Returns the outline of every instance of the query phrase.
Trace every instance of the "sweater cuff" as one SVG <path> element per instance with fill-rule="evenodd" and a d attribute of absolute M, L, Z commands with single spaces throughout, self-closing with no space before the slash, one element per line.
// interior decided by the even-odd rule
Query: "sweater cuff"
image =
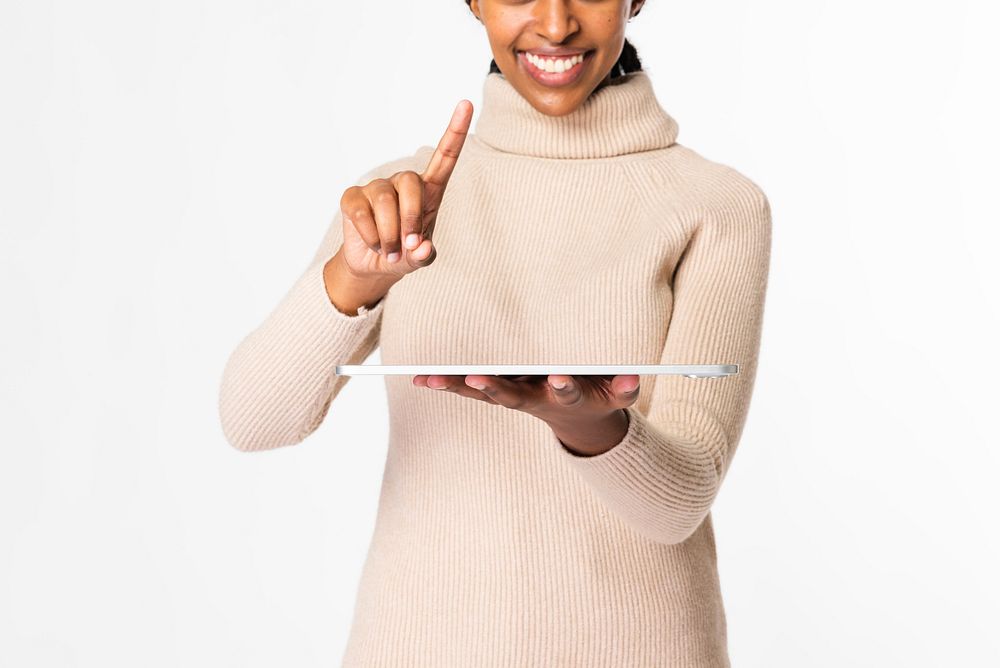
<path fill-rule="evenodd" d="M 303 287 L 305 292 L 303 308 L 308 309 L 308 314 L 310 321 L 330 328 L 356 327 L 373 324 L 381 311 L 385 301 L 384 295 L 373 307 L 362 305 L 358 307 L 358 313 L 352 316 L 341 311 L 332 303 L 327 292 L 324 277 L 324 262 L 318 262 L 309 267 L 304 277 L 305 283 Z"/>
<path fill-rule="evenodd" d="M 628 428 L 622 440 L 609 450 L 595 456 L 581 456 L 569 451 L 549 429 L 549 436 L 568 465 L 575 470 L 604 504 L 636 531 L 651 539 L 668 544 L 682 541 L 694 531 L 707 513 L 720 485 L 725 451 L 725 437 L 719 424 L 710 414 L 693 403 L 679 400 L 670 402 L 658 415 L 662 418 L 655 424 L 633 404 L 625 409 L 629 419 Z"/>

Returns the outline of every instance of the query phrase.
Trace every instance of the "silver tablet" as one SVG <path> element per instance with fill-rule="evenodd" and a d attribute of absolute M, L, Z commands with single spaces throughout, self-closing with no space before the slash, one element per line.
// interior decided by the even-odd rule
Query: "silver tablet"
<path fill-rule="evenodd" d="M 484 375 L 509 376 L 588 375 L 681 375 L 691 378 L 718 378 L 738 374 L 739 364 L 697 365 L 674 364 L 666 365 L 501 365 L 337 365 L 334 372 L 338 375 Z"/>

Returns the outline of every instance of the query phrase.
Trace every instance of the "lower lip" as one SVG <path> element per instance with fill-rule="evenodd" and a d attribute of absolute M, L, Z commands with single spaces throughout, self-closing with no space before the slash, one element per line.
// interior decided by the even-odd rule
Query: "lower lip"
<path fill-rule="evenodd" d="M 522 68 L 536 81 L 543 85 L 553 87 L 559 87 L 571 84 L 578 80 L 584 70 L 590 61 L 593 51 L 589 51 L 584 54 L 582 62 L 576 64 L 570 69 L 560 73 L 555 71 L 551 73 L 539 69 L 526 59 L 527 54 L 524 52 L 518 52 L 518 60 Z"/>

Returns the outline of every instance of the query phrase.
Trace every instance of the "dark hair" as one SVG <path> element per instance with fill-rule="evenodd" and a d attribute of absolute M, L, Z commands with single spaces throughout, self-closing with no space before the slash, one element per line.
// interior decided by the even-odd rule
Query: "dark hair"
<path fill-rule="evenodd" d="M 626 38 L 620 55 L 611 72 L 611 77 L 614 78 L 622 76 L 629 73 L 642 70 L 641 62 L 636 49 Z M 502 73 L 494 59 L 492 59 L 489 68 L 489 73 Z M 465 0 L 468 6 L 471 0 Z M 641 9 L 632 16 L 637 16 Z"/>

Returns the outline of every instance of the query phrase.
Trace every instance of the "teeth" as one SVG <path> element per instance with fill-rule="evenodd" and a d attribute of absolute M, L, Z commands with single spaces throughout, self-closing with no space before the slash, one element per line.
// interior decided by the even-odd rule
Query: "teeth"
<path fill-rule="evenodd" d="M 584 58 L 584 54 L 580 54 L 569 58 L 543 58 L 527 52 L 525 52 L 526 59 L 540 70 L 552 73 L 561 73 L 571 68 L 575 65 L 582 62 Z"/>

